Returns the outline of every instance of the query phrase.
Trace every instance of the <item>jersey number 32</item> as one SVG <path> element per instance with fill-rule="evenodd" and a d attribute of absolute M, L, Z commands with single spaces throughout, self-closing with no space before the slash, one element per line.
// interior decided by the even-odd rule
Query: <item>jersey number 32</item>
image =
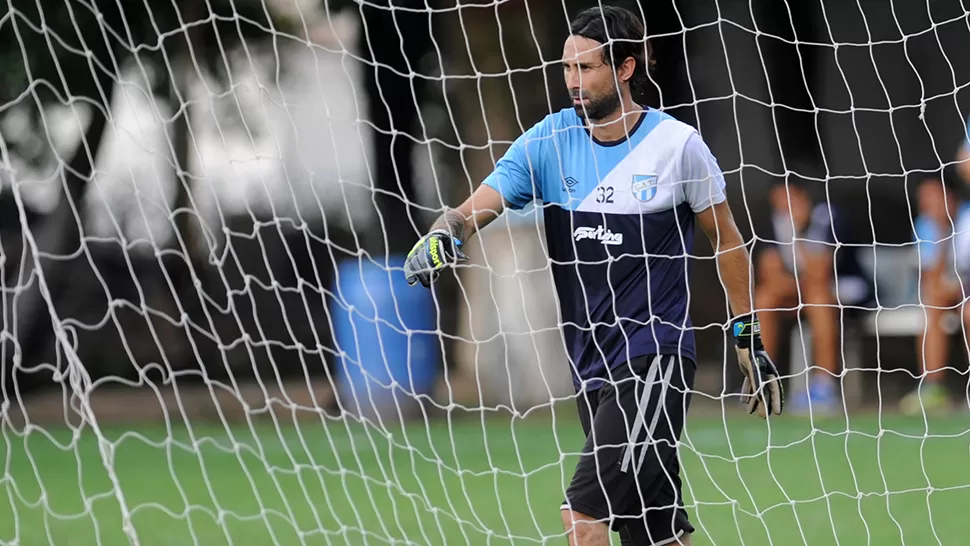
<path fill-rule="evenodd" d="M 604 187 L 600 185 L 597 189 L 597 194 L 596 203 L 614 203 L 613 198 L 614 192 L 614 188 L 611 186 Z"/>

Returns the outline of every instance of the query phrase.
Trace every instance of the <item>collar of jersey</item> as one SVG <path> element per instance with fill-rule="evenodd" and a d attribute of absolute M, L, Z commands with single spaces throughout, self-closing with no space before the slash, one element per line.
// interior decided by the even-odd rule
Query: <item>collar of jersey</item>
<path fill-rule="evenodd" d="M 625 143 L 633 137 L 641 127 L 649 115 L 651 110 L 647 105 L 640 105 L 643 109 L 637 121 L 627 135 L 617 140 L 604 142 L 599 140 L 592 135 L 585 123 L 577 114 L 574 114 L 581 124 L 585 132 L 595 144 L 604 147 L 613 147 Z"/>

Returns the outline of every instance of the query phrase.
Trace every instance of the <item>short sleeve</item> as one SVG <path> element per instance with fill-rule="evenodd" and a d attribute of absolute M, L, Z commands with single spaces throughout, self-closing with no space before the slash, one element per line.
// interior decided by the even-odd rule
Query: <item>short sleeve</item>
<path fill-rule="evenodd" d="M 516 139 L 496 165 L 495 169 L 482 183 L 496 190 L 513 209 L 521 209 L 532 201 L 542 198 L 541 185 L 541 151 L 545 119 L 531 128 Z"/>
<path fill-rule="evenodd" d="M 939 262 L 941 254 L 942 234 L 936 224 L 928 218 L 919 215 L 914 222 L 915 233 L 918 241 L 918 257 L 921 269 L 929 269 Z"/>
<path fill-rule="evenodd" d="M 723 174 L 715 158 L 706 144 L 698 134 L 692 132 L 684 147 L 681 160 L 682 175 L 681 179 L 686 200 L 694 212 L 700 212 L 727 199 L 724 191 L 725 185 Z"/>

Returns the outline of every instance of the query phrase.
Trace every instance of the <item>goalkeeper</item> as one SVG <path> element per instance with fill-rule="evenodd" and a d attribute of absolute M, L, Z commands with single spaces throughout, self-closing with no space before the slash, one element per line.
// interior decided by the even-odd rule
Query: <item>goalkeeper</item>
<path fill-rule="evenodd" d="M 622 544 L 690 544 L 691 525 L 683 506 L 677 449 L 695 377 L 695 342 L 688 310 L 688 259 L 696 221 L 712 241 L 733 316 L 731 329 L 745 379 L 741 392 L 750 412 L 765 416 L 782 412 L 783 396 L 777 370 L 762 347 L 757 320 L 751 308 L 749 258 L 725 198 L 723 176 L 708 147 L 692 127 L 632 100 L 642 92 L 651 60 L 641 21 L 630 11 L 614 7 L 595 7 L 578 14 L 563 48 L 562 69 L 574 105 L 544 118 L 518 138 L 499 161 L 494 171 L 457 210 L 448 210 L 416 244 L 404 264 L 408 283 L 430 286 L 442 268 L 466 259 L 460 248 L 468 238 L 507 208 L 518 209 L 535 199 L 542 202 L 548 251 L 560 308 L 560 318 L 586 442 L 560 510 L 570 545 L 608 545 L 610 529 L 619 532 Z"/>

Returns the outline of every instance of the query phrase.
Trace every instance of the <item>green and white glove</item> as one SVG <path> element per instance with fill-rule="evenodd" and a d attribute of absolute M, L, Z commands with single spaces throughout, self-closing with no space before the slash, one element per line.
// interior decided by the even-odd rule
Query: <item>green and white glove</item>
<path fill-rule="evenodd" d="M 738 363 L 745 375 L 741 391 L 741 402 L 747 405 L 749 414 L 757 412 L 760 417 L 767 418 L 769 414 L 781 415 L 784 405 L 784 391 L 779 372 L 767 353 L 764 349 L 760 335 L 760 326 L 755 313 L 734 319 L 731 326 L 738 357 Z"/>
<path fill-rule="evenodd" d="M 453 264 L 467 261 L 468 257 L 461 252 L 462 242 L 443 229 L 437 229 L 430 232 L 419 240 L 409 252 L 404 265 L 404 270 L 408 284 L 413 285 L 419 282 L 427 288 L 438 278 L 441 269 Z"/>

